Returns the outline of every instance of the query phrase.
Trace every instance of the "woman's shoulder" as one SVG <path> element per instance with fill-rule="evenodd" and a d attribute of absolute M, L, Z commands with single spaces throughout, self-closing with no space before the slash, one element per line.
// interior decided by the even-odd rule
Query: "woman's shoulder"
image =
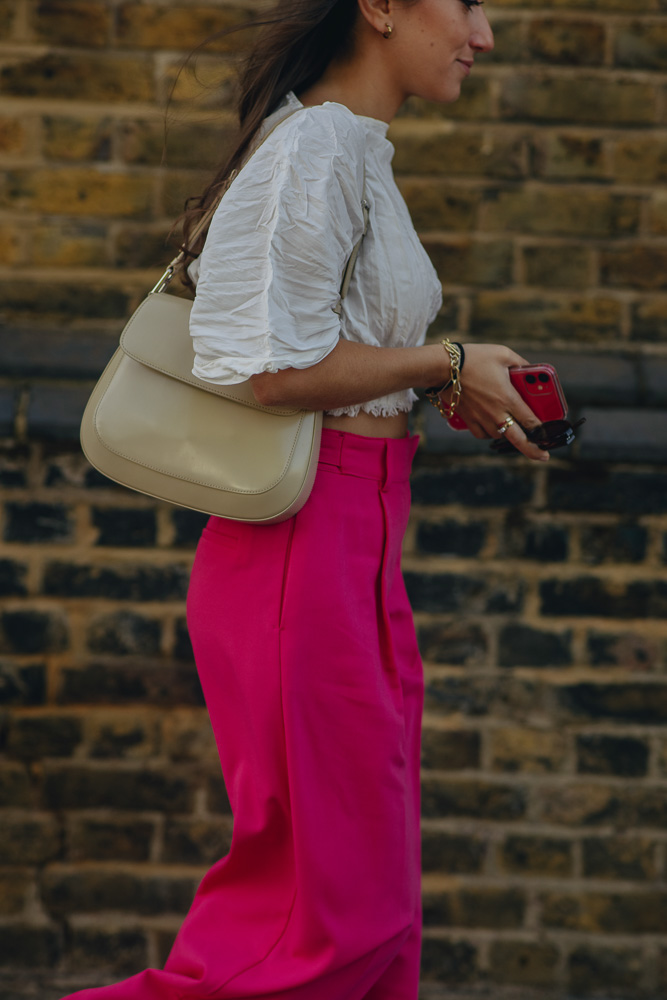
<path fill-rule="evenodd" d="M 274 129 L 275 142 L 279 145 L 283 142 L 298 150 L 311 152 L 319 156 L 348 157 L 352 159 L 362 158 L 367 144 L 367 133 L 362 120 L 343 105 L 331 102 L 310 106 L 303 106 L 294 98 L 294 102 L 288 104 L 287 111 L 283 108 L 278 111 L 278 124 Z"/>

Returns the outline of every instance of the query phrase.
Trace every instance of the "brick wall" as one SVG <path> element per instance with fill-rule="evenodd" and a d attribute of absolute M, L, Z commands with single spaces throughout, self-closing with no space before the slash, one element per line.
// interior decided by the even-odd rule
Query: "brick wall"
<path fill-rule="evenodd" d="M 667 680 L 667 356 L 667 250 L 666 13 L 665 0 L 494 0 L 497 51 L 476 69 L 459 104 L 443 110 L 414 101 L 392 127 L 399 181 L 445 285 L 445 306 L 433 332 L 509 343 L 534 360 L 556 361 L 573 411 L 589 418 L 575 448 L 542 468 L 487 455 L 486 445 L 450 431 L 429 406 L 415 418 L 423 434 L 405 562 L 428 678 L 424 742 L 424 997 L 470 990 L 491 995 L 660 997 L 667 991 Z M 236 42 L 220 44 L 198 59 L 198 80 L 186 71 L 176 87 L 164 162 L 162 108 L 184 54 L 210 31 L 245 17 L 255 4 L 0 0 L 0 310 L 0 599 L 0 958 L 3 1000 L 29 995 L 52 1000 L 75 987 L 111 980 L 163 959 L 200 876 L 229 843 L 231 820 L 188 643 L 182 603 L 201 518 L 114 487 L 87 466 L 75 443 L 81 408 L 128 315 L 169 257 L 164 238 L 185 196 L 198 190 L 230 128 L 229 98 Z"/>

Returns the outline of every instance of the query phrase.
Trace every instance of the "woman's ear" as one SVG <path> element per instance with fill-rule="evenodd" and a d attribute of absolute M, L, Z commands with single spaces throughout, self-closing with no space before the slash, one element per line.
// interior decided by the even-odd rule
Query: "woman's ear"
<path fill-rule="evenodd" d="M 361 14 L 369 25 L 375 30 L 381 34 L 385 32 L 389 21 L 392 4 L 392 0 L 358 0 L 358 4 Z"/>

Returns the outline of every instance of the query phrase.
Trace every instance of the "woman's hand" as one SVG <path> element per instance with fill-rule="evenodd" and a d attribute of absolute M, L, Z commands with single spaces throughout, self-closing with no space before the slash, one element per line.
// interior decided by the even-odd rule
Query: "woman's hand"
<path fill-rule="evenodd" d="M 500 345 L 486 344 L 464 344 L 465 356 L 464 370 L 461 376 L 462 393 L 457 411 L 475 438 L 507 438 L 519 451 L 532 460 L 547 461 L 550 455 L 528 440 L 522 427 L 530 431 L 542 423 L 510 383 L 509 368 L 529 364 L 527 360 L 508 348 Z M 509 416 L 514 418 L 514 422 L 503 435 L 498 431 Z M 447 402 L 451 395 L 451 389 L 442 395 Z"/>

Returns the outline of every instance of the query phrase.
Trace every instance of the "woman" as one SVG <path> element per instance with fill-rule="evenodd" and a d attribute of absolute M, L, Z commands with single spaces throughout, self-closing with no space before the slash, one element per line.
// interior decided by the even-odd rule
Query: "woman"
<path fill-rule="evenodd" d="M 408 475 L 417 440 L 406 435 L 414 385 L 442 387 L 464 365 L 458 411 L 476 437 L 505 437 L 532 460 L 549 458 L 523 432 L 540 424 L 510 385 L 508 367 L 528 363 L 509 349 L 494 345 L 423 345 L 425 331 L 440 307 L 441 288 L 392 179 L 387 125 L 409 95 L 445 103 L 455 101 L 476 57 L 493 48 L 492 32 L 478 0 L 281 0 L 247 64 L 240 98 L 242 137 L 198 207 L 205 210 L 232 169 L 241 167 L 213 219 L 203 253 L 189 271 L 198 288 L 191 320 L 199 377 L 230 384 L 250 378 L 258 401 L 326 411 L 320 461 L 313 494 L 298 515 L 277 525 L 253 526 L 211 518 L 198 548 L 187 606 L 191 635 L 235 820 L 231 850 L 204 878 L 163 971 L 148 970 L 120 984 L 76 995 L 91 1000 L 184 1000 L 250 997 L 298 1000 L 416 1000 L 420 945 L 419 750 L 423 687 L 421 664 L 400 569 L 400 549 L 409 507 Z M 347 298 L 339 303 L 340 275 L 364 227 L 362 200 L 370 204 L 370 221 Z M 440 394 L 449 406 L 452 386 Z"/>

